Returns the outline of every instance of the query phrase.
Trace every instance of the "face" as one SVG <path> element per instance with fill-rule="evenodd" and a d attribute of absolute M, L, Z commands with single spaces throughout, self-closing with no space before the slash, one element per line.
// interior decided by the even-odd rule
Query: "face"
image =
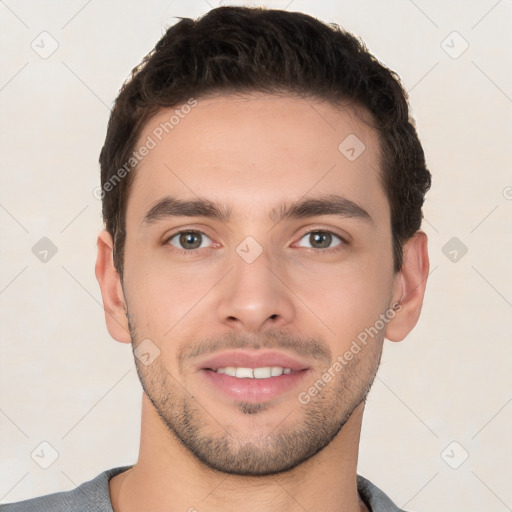
<path fill-rule="evenodd" d="M 137 147 L 155 142 L 137 168 L 127 206 L 125 259 L 123 287 L 133 346 L 148 354 L 144 362 L 136 358 L 137 369 L 144 389 L 171 435 L 208 467 L 233 474 L 262 475 L 289 470 L 319 452 L 333 440 L 357 406 L 363 402 L 378 368 L 389 311 L 397 293 L 393 262 L 389 204 L 380 179 L 377 135 L 351 109 L 295 98 L 253 94 L 243 98 L 223 96 L 199 100 L 193 108 L 181 109 L 178 123 L 165 125 L 175 109 L 163 110 L 145 126 Z"/>

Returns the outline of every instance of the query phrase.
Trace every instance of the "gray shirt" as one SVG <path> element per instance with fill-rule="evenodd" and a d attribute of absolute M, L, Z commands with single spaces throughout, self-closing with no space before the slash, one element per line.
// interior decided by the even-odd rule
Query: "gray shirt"
<path fill-rule="evenodd" d="M 93 479 L 82 484 L 73 490 L 55 493 L 15 503 L 0 505 L 0 512 L 113 512 L 108 485 L 110 478 L 130 468 L 131 466 L 112 468 L 103 472 Z M 357 479 L 358 491 L 362 499 L 371 512 L 406 512 L 397 507 L 385 494 L 368 480 L 358 475 Z"/>

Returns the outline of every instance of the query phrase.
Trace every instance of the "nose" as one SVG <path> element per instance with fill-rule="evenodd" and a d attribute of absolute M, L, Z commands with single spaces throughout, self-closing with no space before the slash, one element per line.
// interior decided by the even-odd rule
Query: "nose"
<path fill-rule="evenodd" d="M 255 260 L 249 263 L 236 252 L 232 259 L 234 268 L 228 273 L 219 291 L 217 313 L 220 322 L 234 329 L 250 332 L 257 332 L 267 328 L 283 328 L 293 322 L 296 313 L 293 301 L 294 296 L 286 278 L 286 269 L 270 257 L 265 249 Z"/>

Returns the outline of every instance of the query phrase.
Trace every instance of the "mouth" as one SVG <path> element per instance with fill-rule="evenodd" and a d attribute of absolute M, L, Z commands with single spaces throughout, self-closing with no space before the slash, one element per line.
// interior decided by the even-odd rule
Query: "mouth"
<path fill-rule="evenodd" d="M 286 355 L 274 352 L 267 352 L 257 353 L 245 351 L 235 351 L 233 352 L 219 354 L 198 365 L 197 370 L 205 378 L 209 388 L 213 390 L 217 400 L 219 391 L 226 398 L 252 403 L 259 403 L 275 399 L 296 387 L 310 371 L 310 365 Z"/>
<path fill-rule="evenodd" d="M 292 373 L 292 369 L 276 366 L 270 367 L 260 367 L 256 368 L 236 367 L 222 367 L 212 371 L 238 378 L 263 379 L 267 379 L 273 377 L 278 377 L 284 374 L 286 375 Z"/>

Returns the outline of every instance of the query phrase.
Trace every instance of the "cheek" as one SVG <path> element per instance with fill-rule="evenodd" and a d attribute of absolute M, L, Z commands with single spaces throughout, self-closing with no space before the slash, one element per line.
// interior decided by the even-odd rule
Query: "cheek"
<path fill-rule="evenodd" d="M 196 309 L 200 309 L 202 299 L 219 279 L 218 275 L 221 269 L 210 266 L 204 263 L 200 264 L 187 263 L 181 264 L 171 263 L 164 257 L 155 257 L 146 251 L 139 251 L 136 258 L 126 259 L 125 268 L 125 285 L 130 313 L 137 330 L 138 337 L 153 337 L 164 340 L 172 338 L 173 334 L 183 328 L 181 321 L 185 318 L 190 320 L 194 315 Z"/>
<path fill-rule="evenodd" d="M 317 267 L 306 274 L 302 274 L 302 278 L 295 280 L 297 295 L 302 298 L 307 306 L 319 320 L 311 319 L 318 322 L 319 329 L 327 329 L 327 336 L 332 335 L 341 349 L 351 342 L 359 333 L 372 326 L 387 309 L 392 285 L 392 273 L 390 265 L 382 267 L 378 261 L 367 259 L 353 265 L 346 265 Z"/>

